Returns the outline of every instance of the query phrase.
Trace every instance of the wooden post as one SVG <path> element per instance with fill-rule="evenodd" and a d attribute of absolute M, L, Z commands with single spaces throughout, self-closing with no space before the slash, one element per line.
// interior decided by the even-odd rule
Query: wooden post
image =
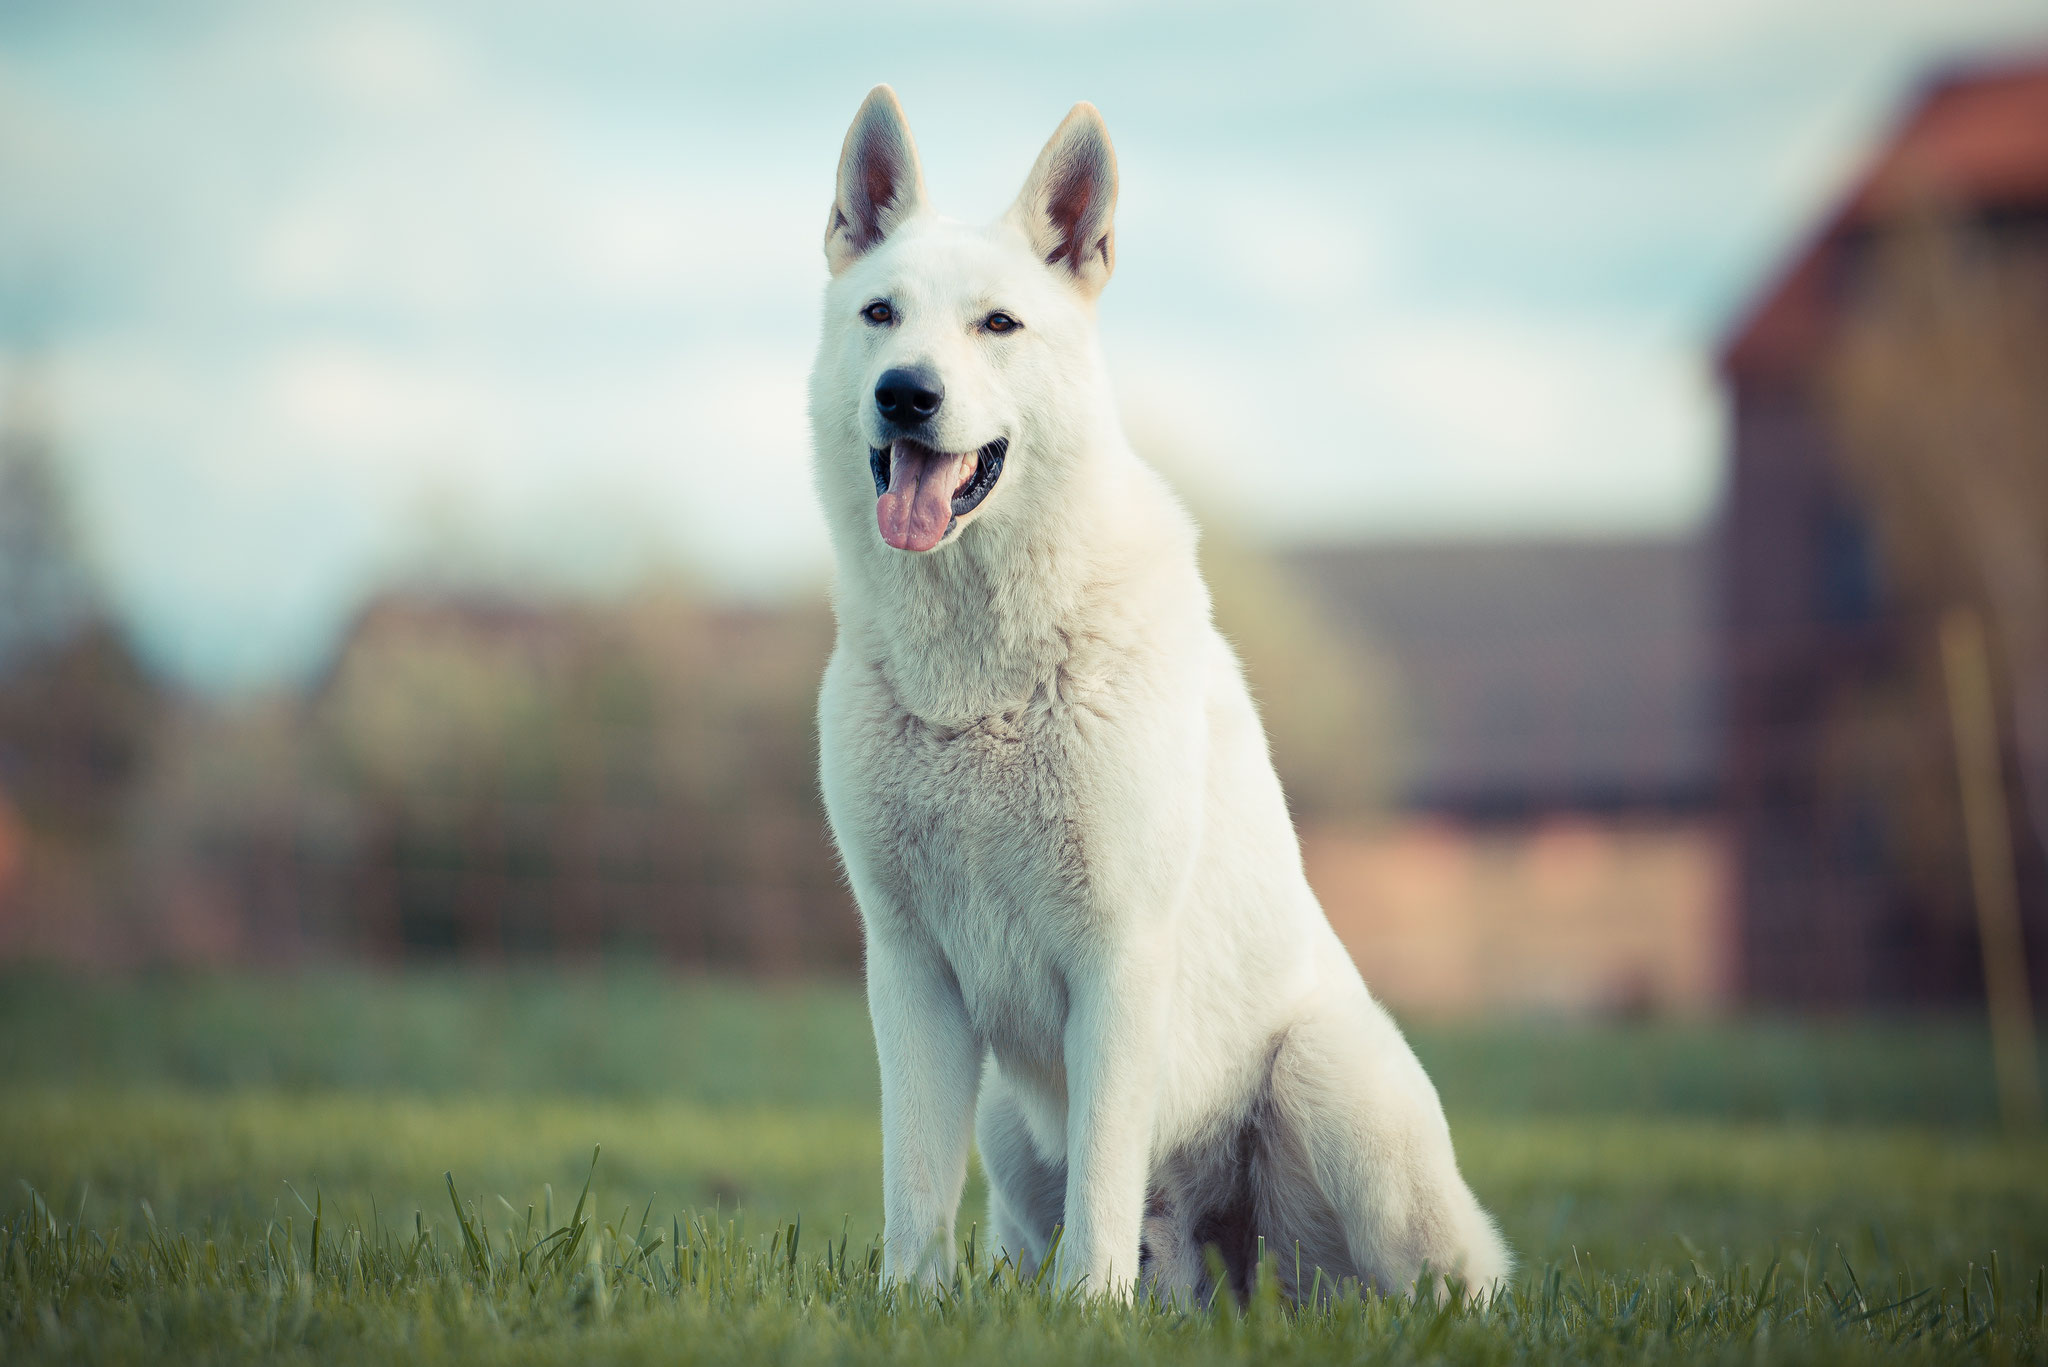
<path fill-rule="evenodd" d="M 2041 1123 L 2042 1099 L 2036 1057 L 2036 1037 L 2022 933 L 1988 657 L 1981 619 L 1973 608 L 1955 608 L 1943 614 L 1940 635 L 1955 746 L 1961 800 L 1978 923 L 1995 1069 L 2003 1118 L 2010 1129 L 2031 1129 Z"/>

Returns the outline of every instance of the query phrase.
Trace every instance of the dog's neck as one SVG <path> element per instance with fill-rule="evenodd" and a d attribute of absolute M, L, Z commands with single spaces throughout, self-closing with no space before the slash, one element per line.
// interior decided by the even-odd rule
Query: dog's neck
<path fill-rule="evenodd" d="M 962 726 L 1022 705 L 1048 690 L 1057 692 L 1063 674 L 1100 672 L 1091 657 L 1116 652 L 1143 624 L 1131 616 L 1155 596 L 1146 589 L 1165 578 L 1195 575 L 1192 527 L 1162 482 L 1132 454 L 1119 436 L 1079 460 L 1058 501 L 1007 523 L 980 521 L 963 528 L 957 544 L 912 557 L 876 545 L 842 549 L 838 609 L 844 644 L 883 676 L 903 709 L 933 724 Z"/>

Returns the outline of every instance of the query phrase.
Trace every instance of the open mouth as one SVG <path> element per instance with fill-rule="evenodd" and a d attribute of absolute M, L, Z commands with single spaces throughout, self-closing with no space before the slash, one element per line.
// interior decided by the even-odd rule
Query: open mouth
<path fill-rule="evenodd" d="M 977 507 L 998 482 L 1003 466 L 1008 439 L 999 438 L 973 451 L 958 454 L 938 452 L 916 441 L 900 438 L 884 448 L 872 448 L 870 461 L 878 498 L 877 523 L 884 540 L 897 549 L 926 552 L 944 540 L 959 518 Z"/>

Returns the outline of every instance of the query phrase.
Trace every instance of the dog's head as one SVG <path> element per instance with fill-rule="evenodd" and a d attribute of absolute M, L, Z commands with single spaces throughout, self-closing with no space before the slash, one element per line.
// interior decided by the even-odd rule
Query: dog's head
<path fill-rule="evenodd" d="M 1073 440 L 1077 396 L 1087 397 L 1095 377 L 1094 302 L 1112 272 L 1116 167 L 1107 132 L 1093 105 L 1077 105 L 1051 136 L 1009 212 L 990 226 L 976 227 L 937 217 L 928 206 L 915 146 L 893 90 L 880 85 L 866 97 L 845 139 L 824 247 L 832 275 L 811 397 L 819 489 L 836 532 L 869 536 L 901 553 L 927 553 L 958 540 L 976 519 L 1027 506 L 1032 485 L 1047 486 Z"/>

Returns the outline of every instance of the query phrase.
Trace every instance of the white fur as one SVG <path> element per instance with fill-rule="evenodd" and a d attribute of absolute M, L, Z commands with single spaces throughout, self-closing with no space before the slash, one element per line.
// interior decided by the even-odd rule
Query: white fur
<path fill-rule="evenodd" d="M 900 106 L 883 86 L 869 96 L 847 137 L 826 249 L 833 270 L 811 390 L 816 485 L 836 547 L 838 639 L 820 693 L 821 777 L 828 813 L 866 929 L 868 991 L 881 1069 L 887 1274 L 935 1284 L 949 1276 L 970 1141 L 979 1138 L 994 1242 L 1030 1268 L 1064 1225 L 1056 1271 L 1063 1282 L 1126 1295 L 1142 1275 L 1161 1293 L 1209 1291 L 1202 1245 L 1217 1244 L 1232 1282 L 1245 1281 L 1251 1237 L 1262 1235 L 1290 1284 L 1296 1265 L 1403 1291 L 1430 1270 L 1487 1286 L 1508 1273 L 1508 1252 L 1460 1176 L 1435 1090 L 1387 1013 L 1373 1000 L 1310 890 L 1264 736 L 1232 651 L 1212 625 L 1189 517 L 1121 433 L 1098 347 L 1093 305 L 1113 262 L 1114 162 L 1098 115 L 1083 104 L 1060 127 L 1008 216 L 982 228 L 931 215 Z M 959 452 L 1007 436 L 1008 464 L 991 495 L 929 553 L 893 550 L 877 532 L 869 449 L 886 445 L 871 393 L 882 370 L 918 361 L 945 382 L 939 446 Z M 875 327 L 861 313 L 875 299 L 891 301 L 895 323 Z M 979 326 L 997 308 L 1023 324 L 1004 336 Z"/>

